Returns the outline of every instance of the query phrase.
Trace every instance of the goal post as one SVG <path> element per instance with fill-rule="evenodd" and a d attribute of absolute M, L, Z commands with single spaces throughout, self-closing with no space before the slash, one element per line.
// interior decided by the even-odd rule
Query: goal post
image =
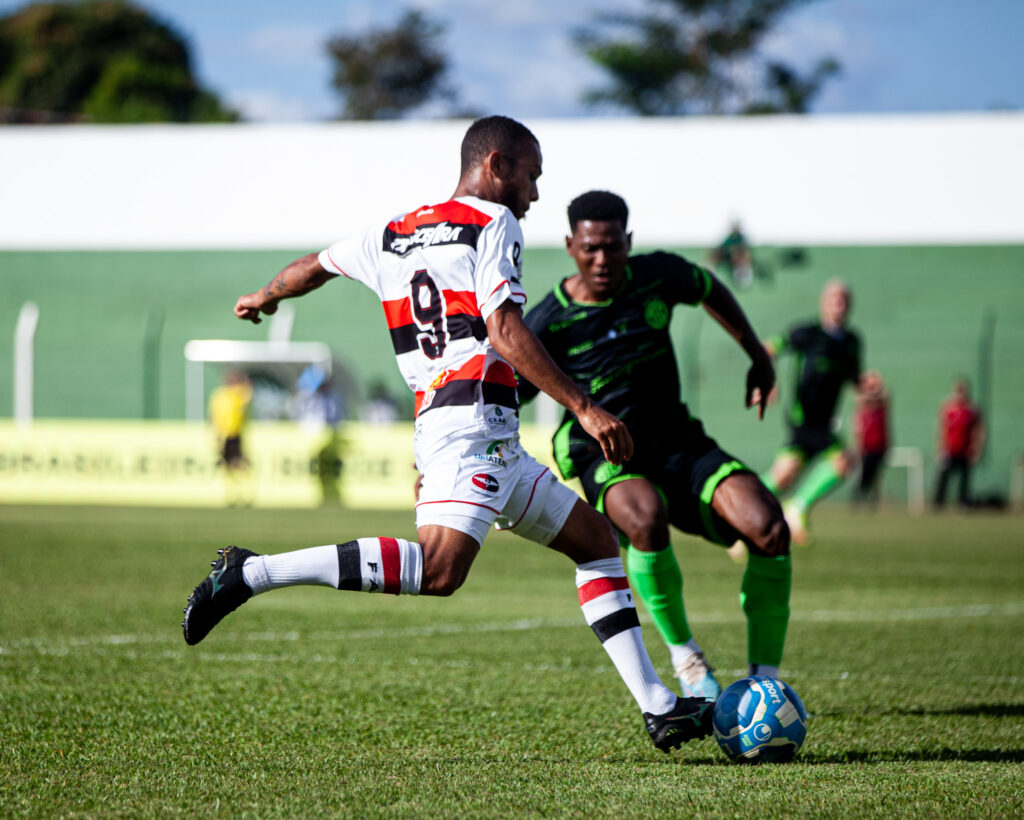
<path fill-rule="evenodd" d="M 1020 511 L 1024 510 L 1024 451 L 1016 454 L 1011 464 L 1010 473 L 1010 508 L 1015 511 Z"/>
<path fill-rule="evenodd" d="M 907 501 L 909 513 L 916 517 L 924 512 L 925 502 L 924 458 L 920 448 L 911 446 L 899 446 L 890 448 L 887 459 L 887 466 L 891 468 L 902 468 L 907 470 Z"/>
<path fill-rule="evenodd" d="M 265 364 L 269 363 L 308 364 L 320 365 L 328 377 L 332 374 L 333 358 L 329 346 L 321 342 L 294 342 L 282 340 L 268 341 L 243 341 L 211 339 L 209 340 L 189 340 L 184 347 L 185 367 L 185 418 L 190 421 L 202 421 L 205 417 L 205 365 L 210 363 L 221 364 Z"/>
<path fill-rule="evenodd" d="M 40 313 L 38 306 L 33 302 L 27 301 L 21 307 L 18 315 L 14 337 L 14 353 L 13 404 L 14 418 L 19 425 L 24 426 L 31 424 L 34 416 L 34 341 Z"/>

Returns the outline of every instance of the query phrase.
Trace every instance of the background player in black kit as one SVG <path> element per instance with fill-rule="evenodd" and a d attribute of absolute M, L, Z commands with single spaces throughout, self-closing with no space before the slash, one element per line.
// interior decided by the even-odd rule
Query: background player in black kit
<path fill-rule="evenodd" d="M 578 271 L 560 283 L 525 319 L 559 366 L 603 408 L 624 420 L 635 442 L 634 457 L 619 466 L 605 460 L 597 443 L 567 414 L 553 440 L 555 459 L 564 478 L 580 477 L 588 500 L 608 516 L 629 544 L 627 562 L 633 588 L 645 604 L 668 647 L 685 695 L 715 699 L 721 690 L 687 623 L 682 593 L 682 575 L 670 543 L 669 524 L 724 546 L 740 538 L 751 549 L 740 600 L 748 619 L 748 659 L 753 673 L 777 676 L 788 622 L 791 573 L 788 530 L 778 500 L 746 466 L 718 447 L 681 400 L 678 370 L 668 327 L 674 305 L 702 305 L 752 358 L 746 385 L 747 406 L 759 405 L 759 419 L 775 379 L 771 361 L 731 293 L 711 272 L 675 254 L 661 252 L 632 256 L 626 202 L 614 193 L 591 190 L 570 203 L 568 249 Z M 520 382 L 520 396 L 525 399 L 537 394 L 530 384 Z"/>
<path fill-rule="evenodd" d="M 795 326 L 784 334 L 771 337 L 764 344 L 772 358 L 790 351 L 796 355 L 794 394 L 790 403 L 787 420 L 790 431 L 790 441 L 777 453 L 770 470 L 761 478 L 768 487 L 781 496 L 793 487 L 806 469 L 806 476 L 785 503 L 784 508 L 793 539 L 797 544 L 807 544 L 810 539 L 807 520 L 810 508 L 839 485 L 851 472 L 854 458 L 835 431 L 834 419 L 843 387 L 848 383 L 860 389 L 862 348 L 859 335 L 847 326 L 853 299 L 849 287 L 838 279 L 824 285 L 820 299 L 818 321 Z"/>

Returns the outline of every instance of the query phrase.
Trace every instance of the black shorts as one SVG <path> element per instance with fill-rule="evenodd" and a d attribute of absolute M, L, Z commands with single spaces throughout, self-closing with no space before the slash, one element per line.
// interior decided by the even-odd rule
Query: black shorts
<path fill-rule="evenodd" d="M 221 451 L 221 458 L 220 462 L 228 466 L 235 466 L 244 461 L 244 457 L 242 449 L 241 440 L 240 436 L 232 436 L 224 439 Z"/>
<path fill-rule="evenodd" d="M 843 449 L 844 445 L 842 441 L 829 427 L 807 426 L 791 428 L 790 438 L 783 450 L 799 457 L 805 462 L 832 448 Z"/>
<path fill-rule="evenodd" d="M 620 466 L 612 465 L 599 455 L 579 465 L 579 476 L 588 502 L 604 513 L 604 495 L 608 488 L 622 481 L 635 478 L 645 478 L 655 486 L 667 509 L 670 523 L 684 532 L 699 535 L 717 544 L 731 545 L 740 535 L 711 508 L 711 501 L 714 491 L 724 478 L 736 472 L 751 472 L 747 467 L 728 453 L 720 449 L 715 441 L 706 435 L 699 420 L 690 418 L 683 426 L 661 440 L 637 440 L 634 457 Z"/>

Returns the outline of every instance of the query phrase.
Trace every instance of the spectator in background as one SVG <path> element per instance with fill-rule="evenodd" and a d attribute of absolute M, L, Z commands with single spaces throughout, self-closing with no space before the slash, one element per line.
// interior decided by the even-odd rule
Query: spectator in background
<path fill-rule="evenodd" d="M 376 380 L 371 383 L 368 392 L 368 399 L 363 406 L 362 415 L 363 420 L 371 424 L 389 424 L 395 422 L 398 418 L 398 404 L 390 394 L 384 382 L 380 380 Z"/>
<path fill-rule="evenodd" d="M 247 419 L 252 396 L 252 386 L 246 375 L 239 371 L 233 370 L 226 373 L 223 384 L 214 390 L 209 400 L 209 415 L 217 436 L 219 457 L 218 466 L 223 465 L 228 472 L 246 469 L 250 465 L 243 451 L 242 436 Z"/>
<path fill-rule="evenodd" d="M 297 382 L 296 391 L 291 401 L 290 412 L 311 442 L 311 467 L 315 470 L 321 489 L 321 503 L 325 505 L 340 503 L 341 448 L 336 428 L 340 419 L 340 407 L 330 379 L 323 367 L 313 364 L 304 369 Z"/>
<path fill-rule="evenodd" d="M 295 392 L 290 403 L 290 414 L 300 425 L 318 434 L 326 428 L 334 428 L 340 419 L 339 402 L 332 389 L 329 377 L 321 366 L 314 364 L 307 366 L 298 379 Z"/>
<path fill-rule="evenodd" d="M 242 437 L 248 418 L 253 392 L 251 382 L 245 374 L 233 369 L 225 374 L 223 384 L 214 390 L 209 400 L 209 415 L 217 438 L 218 458 L 217 465 L 225 468 L 225 491 L 227 503 L 232 506 L 243 505 L 250 503 L 242 481 L 243 476 L 248 472 L 249 462 L 244 453 Z"/>
<path fill-rule="evenodd" d="M 720 275 L 724 272 L 728 274 L 738 288 L 745 289 L 752 285 L 754 274 L 751 250 L 748 242 L 742 231 L 739 222 L 734 222 L 730 228 L 730 232 L 720 244 L 710 252 L 711 264 Z"/>
<path fill-rule="evenodd" d="M 952 394 L 940 406 L 938 418 L 937 458 L 939 470 L 934 499 L 935 508 L 943 508 L 950 477 L 955 473 L 959 475 L 959 491 L 958 500 L 961 507 L 969 507 L 971 503 L 970 486 L 970 471 L 980 458 L 985 437 L 985 427 L 980 409 L 971 401 L 969 383 L 965 377 L 954 380 Z"/>
<path fill-rule="evenodd" d="M 860 478 L 854 492 L 854 503 L 870 502 L 877 505 L 879 498 L 879 490 L 881 471 L 889 445 L 889 418 L 890 397 L 882 376 L 878 371 L 871 370 L 862 375 L 854 417 L 854 430 L 857 438 L 860 467 Z"/>

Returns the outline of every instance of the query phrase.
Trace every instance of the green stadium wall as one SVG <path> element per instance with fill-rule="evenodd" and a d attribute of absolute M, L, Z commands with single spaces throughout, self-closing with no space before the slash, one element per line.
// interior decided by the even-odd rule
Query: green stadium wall
<path fill-rule="evenodd" d="M 851 284 L 855 297 L 852 324 L 862 332 L 866 348 L 865 366 L 882 371 L 893 393 L 892 431 L 894 444 L 922 450 L 931 487 L 936 410 L 955 376 L 966 374 L 976 386 L 990 380 L 990 393 L 977 397 L 985 403 L 991 435 L 975 483 L 977 492 L 1007 494 L 1011 471 L 1024 450 L 1024 245 L 805 247 L 803 265 L 783 265 L 787 249 L 760 247 L 755 256 L 771 276 L 736 294 L 762 337 L 816 315 L 818 293 L 826 280 L 839 276 Z M 41 308 L 35 343 L 35 416 L 44 419 L 139 419 L 143 413 L 143 333 L 151 310 L 165 317 L 158 345 L 158 418 L 180 421 L 185 415 L 184 343 L 195 338 L 266 340 L 268 325 L 242 325 L 230 313 L 236 296 L 262 286 L 278 269 L 307 248 L 274 251 L 0 251 L 0 269 L 7 296 L 0 305 L 0 416 L 12 415 L 13 333 L 20 305 L 31 300 Z M 740 350 L 702 311 L 679 308 L 673 322 L 686 398 L 721 444 L 759 470 L 766 467 L 784 435 L 781 408 L 774 406 L 763 423 L 741 406 L 746 362 Z M 357 387 L 351 409 L 357 408 L 369 383 L 379 379 L 397 396 L 408 395 L 395 366 L 379 304 L 370 290 L 340 279 L 296 302 L 292 340 L 326 341 Z M 525 258 L 525 283 L 533 304 L 571 269 L 561 248 L 528 249 Z M 981 374 L 983 325 L 995 319 L 990 375 Z M 902 498 L 906 478 L 892 473 L 886 480 L 886 496 Z M 790 369 L 784 359 L 779 372 L 783 403 L 788 393 Z M 696 261 L 704 258 L 702 250 L 675 248 Z M 207 391 L 218 381 L 215 369 L 208 365 Z M 850 396 L 842 415 L 848 432 Z M 533 409 L 526 408 L 523 419 L 533 420 Z"/>

